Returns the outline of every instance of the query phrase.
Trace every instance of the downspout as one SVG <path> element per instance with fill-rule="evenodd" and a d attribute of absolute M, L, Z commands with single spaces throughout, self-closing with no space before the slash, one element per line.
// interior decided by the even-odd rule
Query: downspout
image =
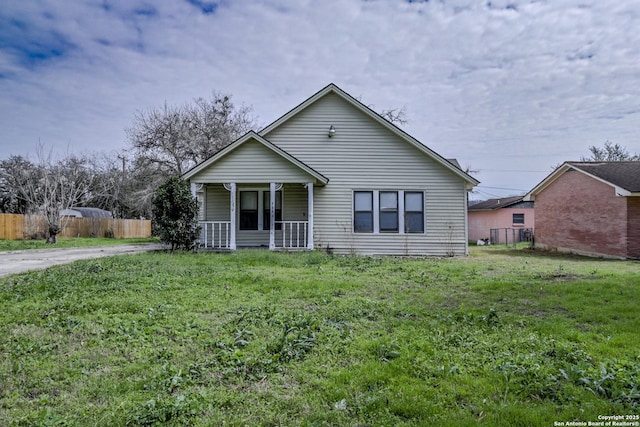
<path fill-rule="evenodd" d="M 464 236 L 465 252 L 465 256 L 469 256 L 469 248 L 468 227 L 468 195 L 470 190 L 467 187 L 466 183 L 464 183 Z"/>

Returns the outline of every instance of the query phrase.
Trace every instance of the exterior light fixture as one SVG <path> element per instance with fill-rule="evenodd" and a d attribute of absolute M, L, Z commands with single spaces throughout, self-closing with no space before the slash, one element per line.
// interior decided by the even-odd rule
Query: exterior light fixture
<path fill-rule="evenodd" d="M 328 137 L 330 138 L 335 135 L 336 131 L 335 127 L 332 125 L 331 125 L 328 131 Z"/>

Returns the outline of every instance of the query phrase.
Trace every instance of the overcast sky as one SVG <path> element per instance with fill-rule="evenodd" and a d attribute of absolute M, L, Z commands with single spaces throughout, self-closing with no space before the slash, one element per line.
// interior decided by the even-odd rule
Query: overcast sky
<path fill-rule="evenodd" d="M 132 124 L 135 112 L 168 104 L 179 105 L 218 90 L 231 95 L 236 105 L 252 106 L 259 123 L 265 126 L 331 82 L 377 110 L 405 107 L 408 123 L 400 127 L 438 153 L 479 171 L 473 175 L 482 182 L 473 199 L 520 194 L 534 187 L 558 163 L 589 155 L 588 147 L 610 141 L 624 146 L 632 153 L 640 152 L 640 0 L 294 0 L 167 0 L 161 1 L 3 0 L 0 9 L 0 160 L 14 154 L 34 156 L 38 144 L 60 153 L 116 152 L 127 147 L 124 129 Z"/>

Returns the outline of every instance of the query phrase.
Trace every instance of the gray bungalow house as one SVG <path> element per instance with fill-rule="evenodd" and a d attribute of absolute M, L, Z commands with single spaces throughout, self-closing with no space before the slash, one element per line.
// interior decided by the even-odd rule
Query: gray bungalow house
<path fill-rule="evenodd" d="M 233 250 L 244 247 L 264 247 L 274 250 L 321 249 L 342 253 L 444 256 L 464 255 L 468 254 L 467 193 L 478 181 L 427 147 L 333 84 L 330 84 L 257 133 L 251 131 L 185 173 L 182 177 L 190 182 L 193 194 L 201 203 L 201 245 L 208 248 Z"/>

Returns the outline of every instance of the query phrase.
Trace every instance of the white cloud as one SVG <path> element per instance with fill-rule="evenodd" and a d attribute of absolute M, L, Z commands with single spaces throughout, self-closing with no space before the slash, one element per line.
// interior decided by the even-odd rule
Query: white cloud
<path fill-rule="evenodd" d="M 108 7 L 90 2 L 14 2 L 0 13 L 0 23 L 21 22 L 26 29 L 2 24 L 0 54 L 0 158 L 33 151 L 38 142 L 85 152 L 125 147 L 124 128 L 130 125 L 136 110 L 186 102 L 217 89 L 232 94 L 236 103 L 251 104 L 265 125 L 332 81 L 377 109 L 406 107 L 410 121 L 405 130 L 438 152 L 481 170 L 477 177 L 487 186 L 529 189 L 545 176 L 552 165 L 587 154 L 587 147 L 609 140 L 626 146 L 631 152 L 640 152 L 640 73 L 640 4 L 597 0 L 552 2 L 494 0 L 487 2 L 456 0 L 422 2 L 339 0 L 290 2 L 270 1 L 220 2 L 211 15 L 187 2 L 104 2 Z M 30 60 L 20 48 L 46 50 L 51 44 L 60 46 L 61 55 L 42 60 Z M 500 172 L 517 169 L 537 172 Z"/>

